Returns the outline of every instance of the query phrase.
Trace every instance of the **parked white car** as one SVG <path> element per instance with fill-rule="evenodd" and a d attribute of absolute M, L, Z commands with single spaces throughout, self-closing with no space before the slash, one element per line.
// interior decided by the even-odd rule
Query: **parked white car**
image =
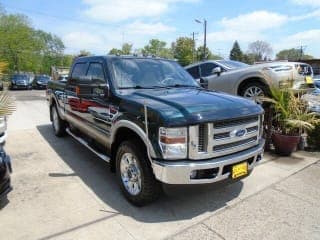
<path fill-rule="evenodd" d="M 294 62 L 272 62 L 260 64 L 250 65 L 235 61 L 227 60 L 219 60 L 215 61 L 208 61 L 196 63 L 185 67 L 185 68 L 201 85 L 211 90 L 216 90 L 226 92 L 231 94 L 243 96 L 249 98 L 255 98 L 258 96 L 264 96 L 268 94 L 269 87 L 272 85 L 281 88 L 293 89 L 299 91 L 314 89 L 313 75 L 313 71 L 310 65 L 304 63 Z"/>

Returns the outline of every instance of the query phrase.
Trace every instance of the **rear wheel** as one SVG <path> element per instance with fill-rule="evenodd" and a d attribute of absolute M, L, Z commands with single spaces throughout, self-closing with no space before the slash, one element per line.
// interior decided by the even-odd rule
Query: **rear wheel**
<path fill-rule="evenodd" d="M 58 113 L 56 105 L 53 105 L 51 108 L 52 124 L 55 135 L 59 137 L 64 136 L 66 132 L 66 124 L 60 117 Z"/>
<path fill-rule="evenodd" d="M 137 206 L 142 206 L 156 200 L 159 196 L 161 192 L 161 185 L 155 178 L 151 167 L 149 163 L 145 149 L 137 140 L 133 140 L 129 141 L 125 141 L 121 143 L 118 149 L 116 157 L 116 169 L 118 181 L 120 185 L 122 191 L 126 198 L 132 203 Z"/>

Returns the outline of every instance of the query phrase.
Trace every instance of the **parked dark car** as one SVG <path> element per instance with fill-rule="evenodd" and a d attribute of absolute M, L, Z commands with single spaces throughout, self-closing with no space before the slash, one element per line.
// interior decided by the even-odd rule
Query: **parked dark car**
<path fill-rule="evenodd" d="M 6 153 L 3 148 L 3 146 L 0 146 L 0 202 L 6 199 L 7 195 L 12 189 L 10 179 L 10 174 L 12 171 L 11 162 L 10 158 Z M 1 205 L 0 207 L 1 209 Z"/>
<path fill-rule="evenodd" d="M 48 81 L 50 80 L 50 77 L 46 75 L 37 75 L 34 79 L 32 84 L 34 89 L 46 89 Z"/>
<path fill-rule="evenodd" d="M 16 89 L 32 89 L 32 84 L 31 84 L 29 79 L 30 79 L 29 75 L 25 74 L 13 74 L 11 77 L 10 81 L 11 83 L 10 88 L 11 90 Z"/>

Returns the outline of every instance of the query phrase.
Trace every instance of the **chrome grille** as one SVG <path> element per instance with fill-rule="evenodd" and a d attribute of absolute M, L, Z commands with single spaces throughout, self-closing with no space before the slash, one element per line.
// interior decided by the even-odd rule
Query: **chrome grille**
<path fill-rule="evenodd" d="M 205 151 L 205 141 L 206 137 L 205 135 L 207 131 L 206 130 L 206 126 L 205 124 L 201 124 L 200 126 L 199 124 L 199 134 L 198 147 L 198 151 L 201 152 Z"/>
<path fill-rule="evenodd" d="M 189 134 L 190 134 L 189 155 L 191 159 L 201 159 L 212 158 L 226 155 L 241 151 L 257 145 L 259 142 L 259 133 L 261 116 L 251 116 L 249 117 L 208 123 L 190 127 Z"/>
<path fill-rule="evenodd" d="M 257 140 L 257 137 L 254 137 L 250 138 L 234 142 L 220 145 L 214 146 L 213 147 L 213 151 L 221 151 L 223 150 L 232 148 L 243 145 L 254 142 Z"/>
<path fill-rule="evenodd" d="M 241 118 L 243 119 L 229 120 L 216 122 L 215 121 L 214 126 L 217 130 L 219 128 L 223 128 L 235 126 L 257 122 L 259 120 L 259 116 L 253 116 L 255 117 Z"/>

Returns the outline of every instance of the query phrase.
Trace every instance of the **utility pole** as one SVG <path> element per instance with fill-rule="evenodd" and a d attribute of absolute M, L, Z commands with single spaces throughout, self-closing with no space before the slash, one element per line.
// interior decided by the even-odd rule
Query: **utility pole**
<path fill-rule="evenodd" d="M 299 49 L 299 59 L 298 60 L 300 61 L 302 59 L 303 53 L 307 46 L 306 45 L 302 45 L 298 47 Z"/>
<path fill-rule="evenodd" d="M 205 19 L 202 21 L 201 21 L 197 19 L 195 19 L 196 22 L 204 25 L 204 43 L 203 48 L 204 46 L 203 53 L 203 60 L 206 60 L 207 56 L 206 55 L 206 40 L 207 24 L 207 20 Z"/>
<path fill-rule="evenodd" d="M 192 34 L 191 32 L 193 42 L 192 55 L 192 61 L 194 64 L 195 60 L 195 42 L 196 38 L 195 40 L 195 35 L 199 33 L 192 32 Z"/>
<path fill-rule="evenodd" d="M 207 22 L 205 18 L 204 20 L 204 51 L 203 49 L 204 53 L 204 60 L 208 59 L 207 58 L 206 53 L 206 38 L 207 26 Z"/>

